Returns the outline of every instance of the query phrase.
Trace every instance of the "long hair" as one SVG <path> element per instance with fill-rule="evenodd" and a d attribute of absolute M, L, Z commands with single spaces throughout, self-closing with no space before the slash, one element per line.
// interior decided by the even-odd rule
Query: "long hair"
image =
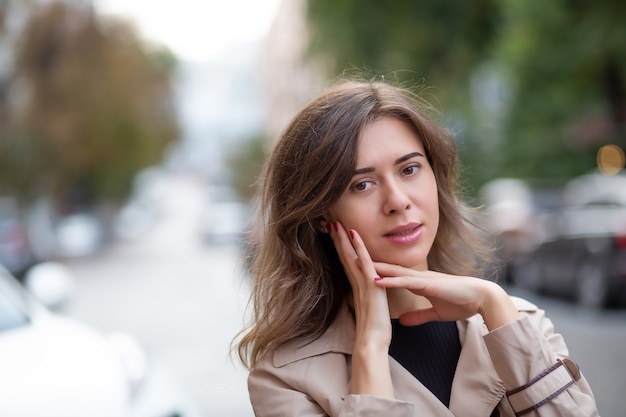
<path fill-rule="evenodd" d="M 318 337 L 326 330 L 351 293 L 350 285 L 329 235 L 318 231 L 322 218 L 348 187 L 357 163 L 357 146 L 360 133 L 365 125 L 383 116 L 396 117 L 411 124 L 423 144 L 437 182 L 440 217 L 439 229 L 428 257 L 429 269 L 454 274 L 467 275 L 480 273 L 481 259 L 487 256 L 476 228 L 466 217 L 469 213 L 461 202 L 456 144 L 452 136 L 429 117 L 423 109 L 424 102 L 410 90 L 379 81 L 344 81 L 332 87 L 300 111 L 291 121 L 276 143 L 265 165 L 261 179 L 257 231 L 259 237 L 250 270 L 252 282 L 250 302 L 252 313 L 250 324 L 241 332 L 236 346 L 240 360 L 248 368 L 252 368 L 262 355 L 293 339 Z"/>

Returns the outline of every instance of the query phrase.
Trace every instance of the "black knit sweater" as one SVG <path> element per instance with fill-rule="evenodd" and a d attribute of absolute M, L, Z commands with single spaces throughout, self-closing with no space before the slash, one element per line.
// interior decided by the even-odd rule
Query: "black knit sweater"
<path fill-rule="evenodd" d="M 391 356 L 410 372 L 444 404 L 448 407 L 450 399 L 451 387 L 461 349 L 457 327 L 455 322 L 432 322 L 417 326 L 402 326 L 397 319 L 392 319 L 392 340 L 389 350 Z"/>

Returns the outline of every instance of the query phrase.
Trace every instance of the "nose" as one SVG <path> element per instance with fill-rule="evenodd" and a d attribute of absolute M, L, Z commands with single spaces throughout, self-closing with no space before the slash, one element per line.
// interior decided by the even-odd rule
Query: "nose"
<path fill-rule="evenodd" d="M 403 185 L 395 181 L 387 183 L 385 187 L 383 209 L 386 214 L 392 214 L 410 209 L 411 205 L 411 201 L 408 194 Z"/>

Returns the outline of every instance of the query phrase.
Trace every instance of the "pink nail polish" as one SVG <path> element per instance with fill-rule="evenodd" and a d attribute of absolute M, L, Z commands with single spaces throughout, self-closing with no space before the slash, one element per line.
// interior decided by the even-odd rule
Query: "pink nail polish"
<path fill-rule="evenodd" d="M 383 279 L 383 277 L 378 276 L 374 278 L 374 281 L 379 281 Z"/>
<path fill-rule="evenodd" d="M 336 232 L 337 231 L 339 230 L 339 223 L 337 222 L 333 222 L 333 224 Z"/>
<path fill-rule="evenodd" d="M 351 238 L 354 239 L 355 235 L 353 230 L 350 230 L 349 233 Z"/>

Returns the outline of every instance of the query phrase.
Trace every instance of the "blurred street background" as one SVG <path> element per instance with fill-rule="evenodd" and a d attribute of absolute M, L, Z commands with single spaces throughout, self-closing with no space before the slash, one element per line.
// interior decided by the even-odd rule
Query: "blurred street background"
<path fill-rule="evenodd" d="M 201 184 L 185 176 L 165 179 L 166 193 L 162 202 L 163 215 L 160 221 L 149 233 L 134 241 L 114 245 L 96 256 L 67 263 L 77 279 L 76 292 L 72 302 L 66 306 L 65 312 L 106 332 L 124 331 L 134 335 L 142 342 L 152 358 L 165 366 L 184 391 L 189 394 L 198 406 L 202 416 L 252 416 L 251 407 L 247 398 L 246 373 L 237 361 L 236 354 L 231 358 L 229 352 L 231 340 L 242 327 L 248 287 L 243 270 L 240 247 L 236 245 L 207 246 L 203 241 L 199 229 L 203 205 Z"/>
<path fill-rule="evenodd" d="M 137 340 L 139 348 L 123 349 L 128 375 L 108 388 L 130 390 L 132 417 L 252 416 L 245 385 L 246 372 L 229 353 L 229 343 L 243 324 L 248 291 L 242 251 L 250 223 L 258 175 L 269 148 L 294 113 L 343 74 L 380 78 L 418 87 L 421 96 L 432 105 L 432 114 L 456 136 L 467 200 L 484 208 L 477 222 L 493 234 L 496 246 L 498 279 L 509 291 L 538 303 L 554 321 L 593 387 L 603 417 L 623 417 L 622 395 L 626 390 L 626 35 L 626 9 L 620 0 L 531 2 L 504 0 L 401 1 L 255 0 L 161 2 L 146 0 L 0 0 L 0 356 L 30 351 L 35 342 L 15 338 L 15 329 L 29 327 L 9 314 L 3 279 L 5 269 L 53 313 L 86 325 L 104 335 L 123 333 Z M 137 386 L 150 386 L 142 351 L 183 395 L 139 395 Z M 18 367 L 13 374 L 0 368 L 0 389 L 13 390 L 4 397 L 37 399 L 46 390 L 21 392 L 14 378 L 32 374 Z M 30 274 L 42 264 L 57 267 L 56 278 L 41 281 Z M 49 407 L 46 417 L 84 415 L 61 411 L 54 415 Z M 40 374 L 66 380 L 41 365 Z M 30 308 L 26 308 L 31 324 L 40 322 Z M 60 367 L 80 368 L 71 358 Z M 76 346 L 74 334 L 64 342 Z M 19 359 L 34 364 L 25 352 Z"/>

